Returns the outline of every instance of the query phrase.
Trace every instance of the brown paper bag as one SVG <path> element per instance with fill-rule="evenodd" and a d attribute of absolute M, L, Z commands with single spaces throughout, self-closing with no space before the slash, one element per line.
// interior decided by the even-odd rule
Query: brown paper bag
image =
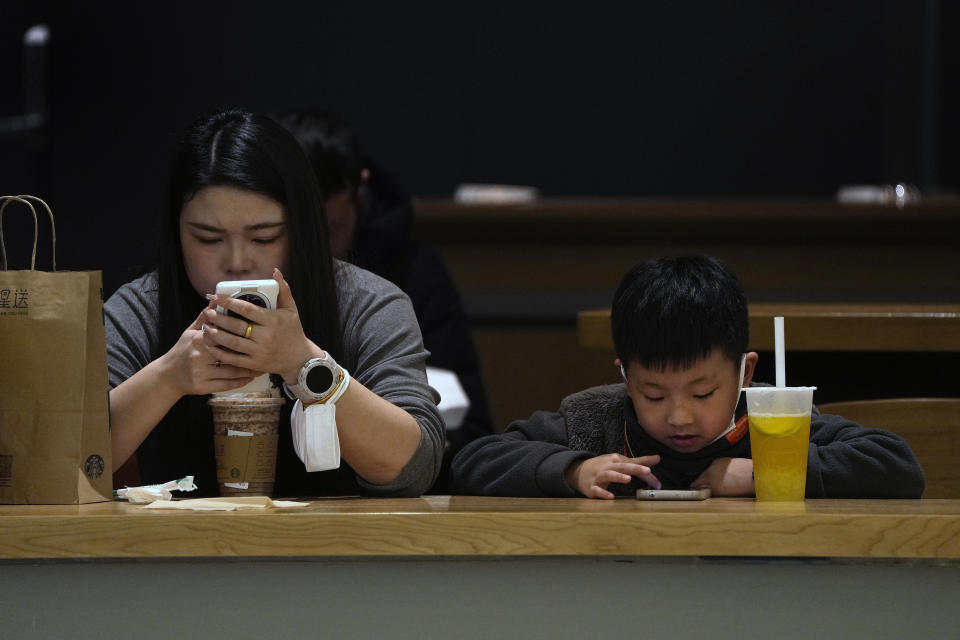
<path fill-rule="evenodd" d="M 0 301 L 0 504 L 76 504 L 112 500 L 112 472 L 107 369 L 100 272 L 56 272 L 53 214 L 43 201 L 29 196 L 5 196 L 0 199 Z M 42 204 L 49 214 L 54 246 L 51 272 L 36 271 L 36 230 L 30 270 L 8 271 L 2 232 L 2 218 L 5 208 L 14 203 L 28 206 L 38 227 L 34 203 Z"/>

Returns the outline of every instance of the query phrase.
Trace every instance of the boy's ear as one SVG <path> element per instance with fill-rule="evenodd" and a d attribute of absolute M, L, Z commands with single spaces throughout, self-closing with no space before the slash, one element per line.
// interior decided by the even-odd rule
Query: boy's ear
<path fill-rule="evenodd" d="M 749 352 L 745 354 L 744 376 L 743 381 L 743 388 L 749 387 L 752 380 L 759 357 L 757 352 Z"/>
<path fill-rule="evenodd" d="M 617 368 L 621 375 L 624 380 L 626 379 L 625 370 L 620 359 L 616 357 L 613 362 L 615 368 Z"/>

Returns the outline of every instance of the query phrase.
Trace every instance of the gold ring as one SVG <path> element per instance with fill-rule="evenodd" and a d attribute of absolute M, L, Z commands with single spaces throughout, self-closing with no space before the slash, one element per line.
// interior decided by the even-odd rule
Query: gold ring
<path fill-rule="evenodd" d="M 253 328 L 253 323 L 248 323 L 246 330 L 243 336 L 246 339 L 250 339 L 252 334 Z"/>

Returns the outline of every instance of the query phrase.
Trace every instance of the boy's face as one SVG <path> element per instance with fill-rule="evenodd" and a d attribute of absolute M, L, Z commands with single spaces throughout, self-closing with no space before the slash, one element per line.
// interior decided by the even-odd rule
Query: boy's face
<path fill-rule="evenodd" d="M 709 356 L 697 361 L 692 367 L 681 369 L 669 367 L 662 371 L 648 369 L 635 362 L 626 363 L 626 386 L 639 422 L 646 432 L 658 442 L 678 452 L 689 453 L 697 451 L 708 445 L 729 427 L 738 399 L 740 362 L 733 363 L 718 349 L 714 349 Z M 749 385 L 758 357 L 755 352 L 746 353 L 743 386 Z"/>

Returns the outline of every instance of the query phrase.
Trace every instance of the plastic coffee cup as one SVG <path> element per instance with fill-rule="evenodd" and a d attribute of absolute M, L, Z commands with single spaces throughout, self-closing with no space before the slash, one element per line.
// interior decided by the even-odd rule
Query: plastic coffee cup
<path fill-rule="evenodd" d="M 809 440 L 810 420 L 814 387 L 750 387 L 745 389 L 748 414 L 756 499 L 762 501 L 804 501 Z"/>
<path fill-rule="evenodd" d="M 218 483 L 221 496 L 271 495 L 274 487 L 276 458 L 280 412 L 287 400 L 277 397 L 266 397 L 261 394 L 215 396 L 208 401 L 213 413 L 215 451 Z"/>

